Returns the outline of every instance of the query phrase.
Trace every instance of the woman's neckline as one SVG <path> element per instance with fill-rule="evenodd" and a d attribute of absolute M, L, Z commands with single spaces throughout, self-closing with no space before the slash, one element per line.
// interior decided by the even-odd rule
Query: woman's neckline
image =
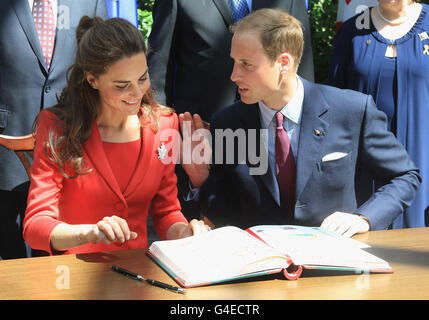
<path fill-rule="evenodd" d="M 376 23 L 373 15 L 378 15 L 376 8 L 377 7 L 373 7 L 371 11 L 371 22 L 373 29 L 373 36 L 381 42 L 391 45 L 394 44 L 398 44 L 402 43 L 406 41 L 414 35 L 416 29 L 419 28 L 423 21 L 426 16 L 426 7 L 421 4 L 416 4 L 420 6 L 418 15 L 413 24 L 408 29 L 406 32 L 402 32 L 399 36 L 390 38 L 386 36 L 386 34 L 382 32 L 377 28 Z"/>

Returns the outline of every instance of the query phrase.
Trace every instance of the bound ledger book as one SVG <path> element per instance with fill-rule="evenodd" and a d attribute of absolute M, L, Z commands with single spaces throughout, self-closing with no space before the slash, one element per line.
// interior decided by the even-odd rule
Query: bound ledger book
<path fill-rule="evenodd" d="M 284 225 L 282 226 L 257 226 L 245 230 L 235 227 L 222 227 L 201 235 L 176 240 L 154 241 L 146 253 L 182 287 L 192 287 L 213 284 L 238 279 L 282 272 L 289 279 L 297 279 L 301 274 L 303 269 L 319 269 L 364 272 L 394 272 L 387 262 L 363 250 L 369 246 L 361 242 L 332 233 L 319 228 Z"/>

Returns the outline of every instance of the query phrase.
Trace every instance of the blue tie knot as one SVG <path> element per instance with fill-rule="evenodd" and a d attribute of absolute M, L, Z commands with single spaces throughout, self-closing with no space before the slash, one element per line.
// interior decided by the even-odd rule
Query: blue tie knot
<path fill-rule="evenodd" d="M 241 19 L 249 13 L 249 9 L 246 0 L 229 0 L 229 2 L 232 12 L 233 17 L 235 22 L 239 21 Z"/>

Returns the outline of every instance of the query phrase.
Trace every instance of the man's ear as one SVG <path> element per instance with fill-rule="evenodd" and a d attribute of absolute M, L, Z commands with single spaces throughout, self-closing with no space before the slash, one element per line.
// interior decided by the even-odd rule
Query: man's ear
<path fill-rule="evenodd" d="M 280 54 L 277 60 L 280 66 L 280 72 L 282 75 L 286 75 L 289 70 L 293 70 L 294 60 L 292 56 L 287 52 L 282 52 L 284 53 Z"/>

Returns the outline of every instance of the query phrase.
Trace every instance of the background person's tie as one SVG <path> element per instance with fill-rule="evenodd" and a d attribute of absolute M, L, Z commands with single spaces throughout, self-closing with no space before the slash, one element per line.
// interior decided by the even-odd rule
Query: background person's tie
<path fill-rule="evenodd" d="M 283 126 L 284 115 L 280 112 L 276 112 L 276 116 L 275 154 L 276 162 L 276 170 L 281 202 L 281 206 L 286 209 L 288 214 L 290 213 L 293 217 L 295 198 L 296 171 L 293 153 L 288 135 Z"/>
<path fill-rule="evenodd" d="M 32 13 L 34 22 L 36 27 L 42 51 L 45 59 L 45 63 L 48 70 L 49 70 L 51 62 L 54 49 L 55 39 L 55 26 L 53 12 L 51 5 L 49 0 L 34 0 Z"/>
<path fill-rule="evenodd" d="M 249 9 L 246 0 L 229 0 L 229 4 L 231 8 L 232 14 L 235 22 L 239 21 L 241 19 L 249 13 Z"/>

